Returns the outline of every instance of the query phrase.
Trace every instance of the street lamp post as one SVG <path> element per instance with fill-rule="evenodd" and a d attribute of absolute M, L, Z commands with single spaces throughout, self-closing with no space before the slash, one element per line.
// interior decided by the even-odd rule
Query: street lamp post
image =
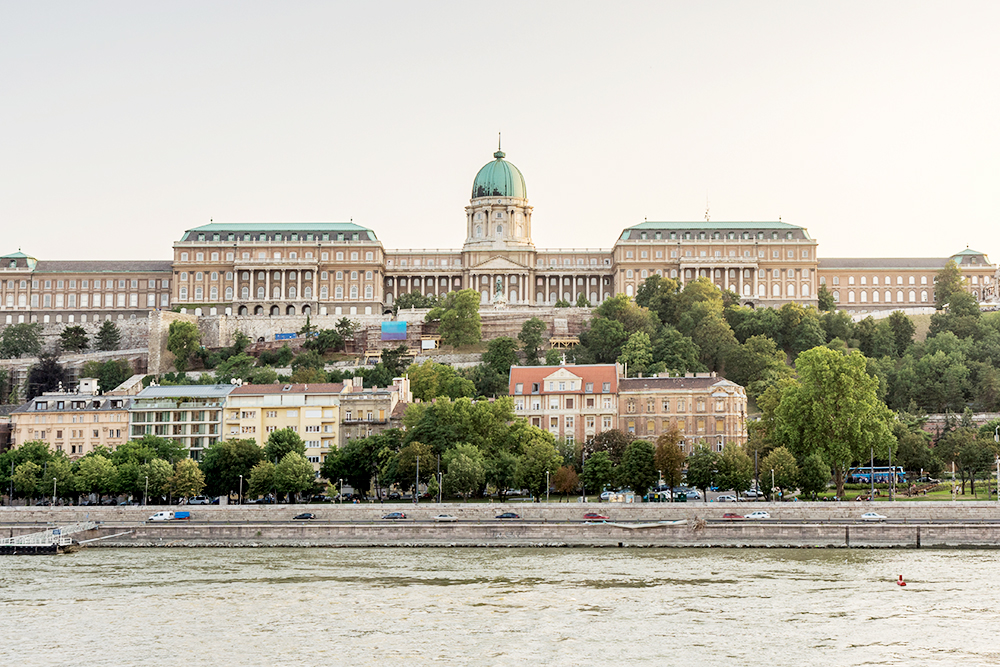
<path fill-rule="evenodd" d="M 414 504 L 419 504 L 419 454 L 416 459 L 416 464 L 415 485 L 414 489 L 413 500 Z"/>
<path fill-rule="evenodd" d="M 658 490 L 659 492 L 662 488 L 663 484 L 663 479 L 662 470 L 658 470 Z"/>
<path fill-rule="evenodd" d="M 549 480 L 549 476 L 550 474 L 548 470 L 546 472 L 546 503 L 550 502 L 549 501 L 549 486 L 550 488 Z"/>
<path fill-rule="evenodd" d="M 870 451 L 870 489 L 871 489 L 869 498 L 870 502 L 874 497 L 874 465 L 873 444 Z"/>
<path fill-rule="evenodd" d="M 338 504 L 342 504 L 342 500 L 343 490 L 342 492 L 343 484 L 343 480 L 344 479 L 340 478 L 338 479 L 339 485 Z"/>
<path fill-rule="evenodd" d="M 773 494 L 775 489 L 774 474 L 774 470 L 772 467 L 771 471 L 772 483 L 771 490 L 771 494 Z"/>
<path fill-rule="evenodd" d="M 437 474 L 438 476 L 438 496 L 437 501 L 439 505 L 442 501 L 442 495 L 443 477 L 443 473 L 439 470 Z"/>
<path fill-rule="evenodd" d="M 143 477 L 145 477 L 144 504 L 144 506 L 148 505 L 148 475 Z"/>
<path fill-rule="evenodd" d="M 57 478 L 53 478 L 53 487 L 52 506 L 55 506 L 56 502 L 56 494 L 57 482 Z"/>
<path fill-rule="evenodd" d="M 240 505 L 242 505 L 242 490 L 243 474 L 239 475 L 239 482 L 238 503 Z"/>
<path fill-rule="evenodd" d="M 582 450 L 581 473 L 581 486 L 583 502 L 586 503 L 587 500 L 585 484 L 585 467 L 586 453 L 585 449 Z"/>

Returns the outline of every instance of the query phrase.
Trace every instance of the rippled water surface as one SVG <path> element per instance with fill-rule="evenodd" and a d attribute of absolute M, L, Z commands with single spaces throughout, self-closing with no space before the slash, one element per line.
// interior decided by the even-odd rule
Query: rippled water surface
<path fill-rule="evenodd" d="M 1000 665 L 1000 551 L 925 551 L 586 549 L 90 549 L 74 554 L 50 557 L 0 557 L 0 665 L 400 665 L 404 664 L 561 665 L 701 664 L 706 660 L 725 665 Z M 904 589 L 894 583 L 899 573 L 909 582 Z"/>

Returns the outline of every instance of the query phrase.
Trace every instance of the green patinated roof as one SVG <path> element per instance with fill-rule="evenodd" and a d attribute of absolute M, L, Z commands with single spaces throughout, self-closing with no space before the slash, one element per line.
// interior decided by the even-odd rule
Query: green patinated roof
<path fill-rule="evenodd" d="M 277 222 L 228 223 L 212 223 L 187 230 L 201 232 L 229 232 L 292 231 L 318 232 L 331 231 L 373 231 L 367 228 L 353 223 L 331 222 L 307 222 L 303 223 Z"/>
<path fill-rule="evenodd" d="M 953 255 L 953 257 L 965 255 L 980 256 L 985 256 L 986 253 L 967 248 Z"/>
<path fill-rule="evenodd" d="M 22 258 L 29 259 L 35 259 L 30 256 L 22 252 L 18 251 L 18 252 L 0 256 L 0 259 L 18 259 Z"/>
<path fill-rule="evenodd" d="M 632 226 L 626 229 L 658 229 L 681 230 L 723 230 L 728 231 L 758 229 L 788 230 L 803 229 L 802 227 L 782 222 L 718 222 L 704 221 L 682 222 L 661 222 L 648 221 Z"/>
<path fill-rule="evenodd" d="M 472 198 L 497 196 L 527 199 L 525 182 L 522 174 L 514 165 L 503 159 L 505 155 L 501 150 L 494 153 L 495 160 L 487 164 L 480 169 L 475 178 L 472 190 Z"/>

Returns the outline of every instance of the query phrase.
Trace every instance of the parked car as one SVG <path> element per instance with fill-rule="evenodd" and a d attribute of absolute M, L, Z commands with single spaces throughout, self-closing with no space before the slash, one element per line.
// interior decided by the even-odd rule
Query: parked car
<path fill-rule="evenodd" d="M 293 517 L 293 520 L 311 520 L 316 519 L 315 514 L 307 512 L 303 513 L 297 515 Z"/>
<path fill-rule="evenodd" d="M 770 516 L 768 512 L 758 510 L 744 516 L 744 518 L 750 520 L 757 520 L 770 519 Z"/>
<path fill-rule="evenodd" d="M 212 504 L 212 499 L 206 496 L 194 496 L 196 497 L 189 498 L 187 502 L 188 505 L 205 505 Z"/>
<path fill-rule="evenodd" d="M 737 502 L 737 497 L 732 494 L 725 494 L 718 496 L 715 500 L 715 502 Z"/>
<path fill-rule="evenodd" d="M 387 514 L 382 517 L 383 520 L 397 520 L 406 519 L 406 514 L 403 512 L 392 512 Z"/>
<path fill-rule="evenodd" d="M 512 512 L 503 512 L 505 513 L 498 514 L 495 518 L 500 520 L 507 519 L 519 519 L 521 518 L 519 514 Z"/>
<path fill-rule="evenodd" d="M 601 514 L 592 512 L 588 512 L 583 515 L 583 518 L 588 521 L 604 521 L 609 520 L 609 517 Z"/>
<path fill-rule="evenodd" d="M 739 514 L 730 512 L 727 512 L 722 515 L 722 519 L 731 520 L 743 519 L 747 517 Z"/>
<path fill-rule="evenodd" d="M 758 498 L 764 495 L 755 489 L 750 489 L 742 493 L 743 497 L 748 498 Z"/>
<path fill-rule="evenodd" d="M 387 497 L 388 500 L 400 500 L 402 499 L 402 495 L 398 492 L 393 491 L 395 492 L 390 492 Z"/>
<path fill-rule="evenodd" d="M 611 496 L 615 495 L 615 491 L 605 491 L 600 494 L 600 499 L 603 501 L 608 501 L 611 497 Z"/>
<path fill-rule="evenodd" d="M 875 512 L 865 512 L 860 518 L 865 521 L 883 521 L 887 519 L 887 517 L 883 515 L 879 514 Z"/>
<path fill-rule="evenodd" d="M 454 522 L 458 520 L 455 516 L 448 514 L 439 514 L 432 519 L 436 522 Z"/>

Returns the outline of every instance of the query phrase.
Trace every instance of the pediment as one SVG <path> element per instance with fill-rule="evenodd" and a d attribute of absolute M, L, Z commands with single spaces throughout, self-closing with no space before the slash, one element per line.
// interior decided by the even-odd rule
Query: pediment
<path fill-rule="evenodd" d="M 510 260 L 504 257 L 498 256 L 494 256 L 485 261 L 471 267 L 474 270 L 518 271 L 520 272 L 528 270 L 527 266 Z"/>
<path fill-rule="evenodd" d="M 544 381 L 575 380 L 583 380 L 580 376 L 576 375 L 564 367 L 559 367 L 556 371 L 543 378 Z"/>

